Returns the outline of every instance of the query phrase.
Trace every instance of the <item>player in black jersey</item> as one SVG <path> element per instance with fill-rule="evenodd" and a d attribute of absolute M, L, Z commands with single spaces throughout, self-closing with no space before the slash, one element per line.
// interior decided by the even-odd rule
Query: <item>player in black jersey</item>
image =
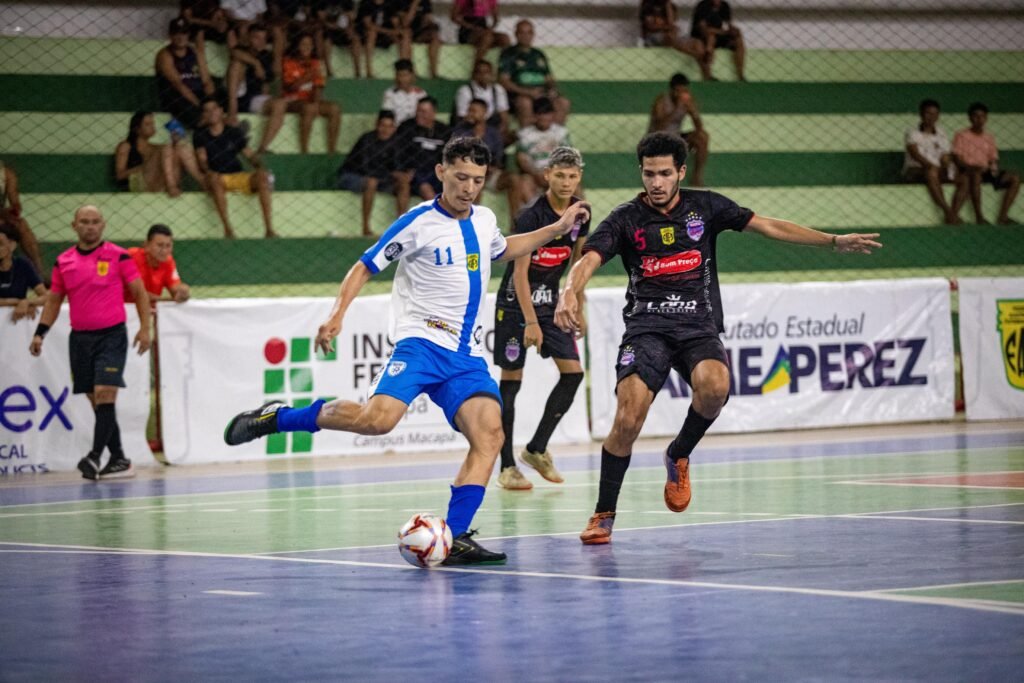
<path fill-rule="evenodd" d="M 542 357 L 554 359 L 561 376 L 548 398 L 542 417 L 533 437 L 519 457 L 522 461 L 535 469 L 548 481 L 560 483 L 564 480 L 554 466 L 547 444 L 555 428 L 572 403 L 583 376 L 574 334 L 560 329 L 553 322 L 561 277 L 568 267 L 579 259 L 590 226 L 589 221 L 579 228 L 550 242 L 528 255 L 509 263 L 499 288 L 495 316 L 494 361 L 501 369 L 500 389 L 503 406 L 502 416 L 505 439 L 501 452 L 501 470 L 497 482 L 506 489 L 529 490 L 534 485 L 520 473 L 513 457 L 514 400 L 520 388 L 527 347 L 534 346 Z M 518 215 L 513 229 L 514 233 L 528 233 L 556 221 L 579 198 L 574 195 L 582 179 L 583 160 L 579 152 L 572 147 L 559 147 L 552 151 L 545 175 L 549 189 Z M 582 335 L 586 322 L 580 317 L 575 333 Z"/>
<path fill-rule="evenodd" d="M 724 331 L 717 271 L 716 238 L 724 230 L 746 231 L 784 242 L 832 249 L 837 252 L 869 254 L 881 246 L 875 234 L 827 234 L 783 220 L 763 217 L 714 192 L 678 188 L 686 172 L 687 145 L 680 137 L 664 133 L 651 133 L 639 141 L 637 155 L 646 192 L 614 209 L 589 238 L 581 258 L 570 271 L 555 313 L 557 325 L 568 332 L 579 328 L 582 290 L 598 267 L 619 254 L 630 278 L 623 315 L 626 327 L 617 359 L 617 409 L 611 432 L 603 444 L 599 497 L 594 514 L 580 537 L 584 544 L 609 543 L 618 496 L 634 444 L 657 392 L 661 389 L 671 369 L 676 369 L 692 388 L 692 402 L 680 433 L 669 445 L 664 458 L 668 475 L 663 495 L 670 511 L 682 512 L 690 503 L 689 455 L 727 402 L 730 382 L 726 352 L 718 334 Z"/>

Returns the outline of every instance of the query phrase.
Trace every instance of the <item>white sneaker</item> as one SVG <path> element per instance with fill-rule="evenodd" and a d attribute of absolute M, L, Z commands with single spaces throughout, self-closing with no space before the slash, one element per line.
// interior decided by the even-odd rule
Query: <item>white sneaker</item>
<path fill-rule="evenodd" d="M 533 488 L 533 484 L 526 478 L 516 466 L 512 466 L 501 470 L 498 479 L 498 484 L 502 487 L 509 490 L 529 490 Z"/>
<path fill-rule="evenodd" d="M 546 480 L 555 483 L 563 483 L 564 479 L 553 464 L 552 458 L 549 450 L 542 453 L 534 453 L 525 448 L 520 456 L 520 460 L 527 465 L 533 468 Z"/>

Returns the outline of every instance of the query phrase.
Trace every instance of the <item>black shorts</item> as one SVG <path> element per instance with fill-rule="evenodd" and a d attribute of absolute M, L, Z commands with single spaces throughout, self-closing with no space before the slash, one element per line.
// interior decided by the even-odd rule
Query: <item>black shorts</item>
<path fill-rule="evenodd" d="M 473 25 L 469 28 L 460 26 L 458 32 L 458 42 L 461 44 L 470 44 L 479 32 L 488 28 L 486 17 L 463 17 L 464 21 Z"/>
<path fill-rule="evenodd" d="M 493 359 L 495 364 L 505 370 L 518 370 L 524 368 L 526 355 L 523 343 L 523 336 L 525 329 L 525 319 L 521 311 L 499 309 L 495 312 L 495 326 Z M 540 314 L 538 320 L 543 336 L 540 353 L 541 357 L 570 360 L 579 360 L 578 348 L 573 334 L 564 332 L 554 324 L 553 314 L 546 315 Z"/>
<path fill-rule="evenodd" d="M 994 174 L 990 171 L 986 171 L 982 178 L 984 182 L 990 183 L 995 190 L 1004 190 L 1009 188 L 1012 184 L 1012 175 L 1009 171 L 1001 170 L 998 174 Z"/>
<path fill-rule="evenodd" d="M 671 370 L 675 369 L 691 387 L 691 372 L 701 361 L 709 359 L 717 360 L 728 366 L 728 358 L 723 344 L 717 336 L 698 337 L 679 341 L 665 335 L 656 333 L 646 333 L 630 336 L 624 336 L 618 352 L 616 367 L 617 383 L 635 373 L 655 395 L 661 390 Z"/>
<path fill-rule="evenodd" d="M 126 328 L 123 323 L 109 328 L 87 331 L 71 331 L 69 346 L 70 364 L 73 382 L 73 394 L 92 393 L 96 385 L 126 387 L 123 377 L 127 354 L 128 342 Z"/>
<path fill-rule="evenodd" d="M 737 36 L 730 34 L 719 34 L 715 36 L 715 48 L 718 49 L 735 50 L 737 46 Z"/>

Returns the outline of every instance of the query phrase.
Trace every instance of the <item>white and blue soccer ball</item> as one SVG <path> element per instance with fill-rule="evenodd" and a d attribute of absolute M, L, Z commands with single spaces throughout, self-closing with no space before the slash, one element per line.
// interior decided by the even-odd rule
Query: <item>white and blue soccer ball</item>
<path fill-rule="evenodd" d="M 451 530 L 444 519 L 431 513 L 417 513 L 398 531 L 398 547 L 403 558 L 412 565 L 422 568 L 429 568 L 441 564 L 448 556 L 452 546 L 453 538 Z"/>

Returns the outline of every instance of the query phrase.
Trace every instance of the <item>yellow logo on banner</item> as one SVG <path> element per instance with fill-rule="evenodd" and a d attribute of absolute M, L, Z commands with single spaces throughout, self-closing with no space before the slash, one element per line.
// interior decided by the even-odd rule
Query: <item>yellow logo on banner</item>
<path fill-rule="evenodd" d="M 97 274 L 100 276 L 106 276 L 109 271 L 109 262 L 105 261 L 97 261 Z"/>
<path fill-rule="evenodd" d="M 479 254 L 467 254 L 467 265 L 469 271 L 477 271 L 479 268 Z"/>
<path fill-rule="evenodd" d="M 660 229 L 661 238 L 664 245 L 672 245 L 675 241 L 675 234 L 674 227 L 665 227 Z"/>
<path fill-rule="evenodd" d="M 997 328 L 1000 333 L 1002 356 L 1007 377 L 1010 385 L 1019 390 L 1024 390 L 1024 300 L 997 300 Z"/>

